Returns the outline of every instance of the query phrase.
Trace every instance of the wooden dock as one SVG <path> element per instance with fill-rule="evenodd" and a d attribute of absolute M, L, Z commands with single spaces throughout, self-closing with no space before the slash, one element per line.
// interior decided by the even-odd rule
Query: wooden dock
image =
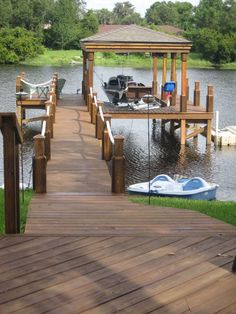
<path fill-rule="evenodd" d="M 204 314 L 219 313 L 223 314 L 236 312 L 236 278 L 233 272 L 236 267 L 236 228 L 196 212 L 170 208 L 160 208 L 138 205 L 130 202 L 126 195 L 115 195 L 110 192 L 111 180 L 106 163 L 101 158 L 100 142 L 94 138 L 94 128 L 80 96 L 66 97 L 59 102 L 54 129 L 54 138 L 51 142 L 52 159 L 48 163 L 48 193 L 34 195 L 30 208 L 25 235 L 17 236 L 1 236 L 0 241 L 0 313 L 33 313 L 102 313 L 156 313 L 175 314 L 200 313 Z"/>

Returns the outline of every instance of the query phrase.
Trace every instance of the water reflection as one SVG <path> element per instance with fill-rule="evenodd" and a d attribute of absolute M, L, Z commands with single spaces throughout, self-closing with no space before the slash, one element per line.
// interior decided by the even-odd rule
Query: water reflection
<path fill-rule="evenodd" d="M 150 119 L 150 168 L 152 177 L 161 173 L 165 173 L 171 176 L 178 174 L 189 176 L 200 176 L 209 181 L 220 183 L 220 188 L 216 196 L 220 199 L 236 200 L 236 176 L 235 147 L 216 148 L 212 145 L 206 148 L 204 137 L 200 135 L 197 139 L 190 140 L 186 146 L 181 146 L 179 142 L 179 130 L 177 130 L 174 137 L 170 136 L 169 132 L 161 132 L 161 124 L 159 120 L 154 123 Z M 66 79 L 66 84 L 63 90 L 64 93 L 76 93 L 77 89 L 81 88 L 82 72 L 82 66 L 54 67 L 0 66 L 0 111 L 15 111 L 15 78 L 22 71 L 27 72 L 27 80 L 34 83 L 47 81 L 54 72 L 58 72 L 60 76 Z M 149 173 L 148 150 L 148 126 L 147 119 L 141 120 L 112 120 L 112 128 L 114 133 L 124 135 L 125 139 L 126 174 L 126 186 L 133 183 L 148 180 Z M 214 84 L 215 96 L 215 109 L 220 111 L 220 128 L 229 125 L 236 125 L 236 107 L 233 99 L 235 99 L 236 71 L 190 69 L 188 73 L 190 85 L 190 98 L 192 98 L 194 81 L 201 81 L 201 104 L 205 103 L 207 84 Z M 150 86 L 152 79 L 152 73 L 151 69 L 116 68 L 96 66 L 95 70 L 98 75 L 94 75 L 94 87 L 98 94 L 98 99 L 107 100 L 101 86 L 101 77 L 106 82 L 110 76 L 120 74 L 133 75 L 134 79 Z M 25 183 L 30 181 L 31 161 L 33 151 L 33 136 L 39 132 L 41 124 L 33 123 L 27 126 L 23 148 L 24 158 L 24 169 Z M 2 153 L 0 153 L 0 185 L 2 182 Z M 36 115 L 36 111 L 27 113 L 28 116 Z M 161 77 L 159 72 L 157 81 L 161 82 Z M 180 70 L 176 74 L 180 79 Z M 0 141 L 0 149 L 2 145 Z"/>

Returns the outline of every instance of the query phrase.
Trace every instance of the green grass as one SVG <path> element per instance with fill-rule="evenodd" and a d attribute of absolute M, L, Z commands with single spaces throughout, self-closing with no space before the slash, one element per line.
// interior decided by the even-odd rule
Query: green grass
<path fill-rule="evenodd" d="M 170 207 L 184 209 L 188 209 L 200 212 L 209 216 L 216 218 L 225 222 L 236 226 L 236 202 L 216 201 L 205 201 L 191 200 L 179 198 L 171 198 L 151 197 L 151 205 L 163 207 Z M 131 201 L 142 204 L 148 204 L 148 197 L 136 197 L 131 199 Z"/>
<path fill-rule="evenodd" d="M 28 189 L 24 191 L 24 203 L 23 205 L 22 198 L 22 192 L 20 192 L 21 199 L 20 204 L 20 225 L 21 233 L 23 233 L 25 228 L 25 226 L 28 210 L 29 203 L 34 193 L 31 189 Z M 4 202 L 4 190 L 0 189 L 0 209 L 1 207 L 0 214 L 0 234 L 4 234 L 5 232 L 5 221 Z"/>
<path fill-rule="evenodd" d="M 49 65 L 56 66 L 62 66 L 69 65 L 74 62 L 75 63 L 82 64 L 82 54 L 81 50 L 53 50 L 45 49 L 44 53 L 32 59 L 27 59 L 22 63 L 26 65 L 39 66 Z M 108 66 L 114 66 L 119 67 L 128 66 L 138 68 L 152 68 L 152 59 L 149 54 L 145 55 L 132 55 L 126 56 L 122 55 L 118 55 L 114 53 L 99 53 L 99 52 L 95 54 L 95 65 Z M 188 68 L 213 68 L 212 64 L 208 61 L 201 59 L 199 54 L 195 53 L 190 53 L 188 57 Z M 236 62 L 224 65 L 221 69 L 236 69 Z M 162 67 L 162 60 L 160 59 L 158 63 L 158 68 L 161 69 Z M 177 67 L 180 68 L 181 67 L 181 63 L 180 59 L 177 59 Z M 170 58 L 168 58 L 168 68 L 170 68 L 171 62 Z"/>
<path fill-rule="evenodd" d="M 32 59 L 28 59 L 23 62 L 22 64 L 36 66 L 45 66 L 43 65 L 59 66 L 70 65 L 72 61 L 81 64 L 82 64 L 82 54 L 81 50 L 53 50 L 45 49 L 44 53 Z"/>

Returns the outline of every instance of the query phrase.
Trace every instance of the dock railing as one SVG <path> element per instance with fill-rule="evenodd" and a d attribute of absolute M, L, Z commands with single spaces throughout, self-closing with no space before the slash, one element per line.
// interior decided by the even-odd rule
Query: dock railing
<path fill-rule="evenodd" d="M 19 176 L 19 145 L 23 143 L 23 139 L 19 124 L 15 113 L 0 113 L 0 126 L 3 137 L 3 143 L 4 165 L 4 187 L 5 209 L 5 233 L 20 233 L 20 204 L 19 191 L 20 187 Z"/>
<path fill-rule="evenodd" d="M 34 146 L 33 169 L 33 188 L 36 193 L 47 193 L 47 161 L 51 159 L 51 127 L 53 118 L 50 114 L 50 110 L 51 106 L 47 105 L 46 114 L 44 121 L 42 123 L 41 133 L 35 136 L 34 137 Z"/>
<path fill-rule="evenodd" d="M 111 126 L 111 120 L 112 116 L 108 114 L 104 114 L 102 108 L 103 102 L 97 100 L 97 93 L 93 93 L 92 88 L 90 90 L 91 105 L 90 106 L 91 123 L 95 124 L 95 137 L 102 141 L 102 145 L 101 154 L 103 160 L 108 161 L 112 161 L 112 178 L 111 191 L 114 193 L 124 193 L 125 189 L 125 169 L 124 146 L 124 137 L 117 135 L 113 136 Z"/>

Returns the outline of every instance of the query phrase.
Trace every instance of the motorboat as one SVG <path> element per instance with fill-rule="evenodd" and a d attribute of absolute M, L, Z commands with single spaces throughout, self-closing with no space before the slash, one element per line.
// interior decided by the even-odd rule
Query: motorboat
<path fill-rule="evenodd" d="M 132 194 L 150 195 L 154 196 L 167 197 L 178 197 L 196 200 L 212 200 L 216 198 L 216 191 L 219 185 L 212 183 L 207 183 L 204 179 L 199 177 L 187 178 L 182 178 L 174 180 L 166 174 L 162 174 L 157 176 L 149 182 L 145 182 L 131 185 L 128 188 L 128 192 Z"/>
<path fill-rule="evenodd" d="M 120 74 L 121 75 L 113 76 L 115 77 L 110 77 L 108 81 L 103 83 L 102 87 L 106 94 L 110 102 L 117 104 L 120 102 L 127 102 L 127 100 L 126 93 L 129 86 L 143 86 L 145 85 L 141 83 L 137 83 L 134 81 L 132 76 Z"/>
<path fill-rule="evenodd" d="M 129 107 L 134 110 L 138 110 L 145 109 L 150 110 L 160 108 L 162 106 L 161 104 L 154 96 L 150 95 L 144 95 L 140 100 L 133 102 L 129 103 Z"/>

